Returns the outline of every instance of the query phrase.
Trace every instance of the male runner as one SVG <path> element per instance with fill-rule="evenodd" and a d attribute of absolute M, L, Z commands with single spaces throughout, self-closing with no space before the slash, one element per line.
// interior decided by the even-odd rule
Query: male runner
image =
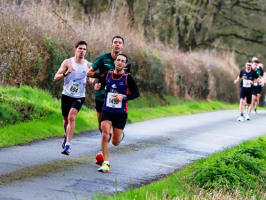
<path fill-rule="evenodd" d="M 252 64 L 249 60 L 246 64 L 245 69 L 243 69 L 241 70 L 239 75 L 235 81 L 234 82 L 235 84 L 241 80 L 240 93 L 240 116 L 238 119 L 238 121 L 244 121 L 244 115 L 245 97 L 246 99 L 246 103 L 248 106 L 248 112 L 246 116 L 246 120 L 250 120 L 250 114 L 252 107 L 251 101 L 252 93 L 252 86 L 257 80 L 258 76 L 256 72 L 252 70 Z"/>
<path fill-rule="evenodd" d="M 63 118 L 63 124 L 65 132 L 66 133 L 63 140 L 62 145 L 63 150 L 61 154 L 70 155 L 70 142 L 71 142 L 75 127 L 75 118 L 82 106 L 84 102 L 85 98 L 86 85 L 87 79 L 87 74 L 90 68 L 90 63 L 84 58 L 86 53 L 87 47 L 87 43 L 84 41 L 79 41 L 75 46 L 75 56 L 71 58 L 64 60 L 56 74 L 55 73 L 54 81 L 58 81 L 64 78 L 64 82 L 61 100 L 61 106 Z"/>
<path fill-rule="evenodd" d="M 127 120 L 127 105 L 128 101 L 139 97 L 139 92 L 136 84 L 130 73 L 124 72 L 124 68 L 127 64 L 128 59 L 125 54 L 118 54 L 118 55 L 115 61 L 115 69 L 108 71 L 103 82 L 96 84 L 96 89 L 100 89 L 102 87 L 106 87 L 103 108 L 101 118 L 101 123 L 102 137 L 101 142 L 102 154 L 98 154 L 96 157 L 97 163 L 102 166 L 97 170 L 100 172 L 106 173 L 110 172 L 109 153 L 109 144 L 108 140 L 111 129 L 113 127 L 112 145 L 118 146 L 121 140 L 123 131 Z"/>
<path fill-rule="evenodd" d="M 259 63 L 259 61 L 257 57 L 253 57 L 252 60 L 252 68 L 257 74 L 259 78 L 259 81 L 253 84 L 252 91 L 252 106 L 254 106 L 254 111 L 256 115 L 257 112 L 257 108 L 259 105 L 261 94 L 262 89 L 264 85 L 264 81 L 263 77 L 264 73 L 263 68 Z"/>
<path fill-rule="evenodd" d="M 115 66 L 114 62 L 118 54 L 121 53 L 124 48 L 124 41 L 123 37 L 119 36 L 115 36 L 112 38 L 111 51 L 112 52 L 100 55 L 92 64 L 92 68 L 89 71 L 88 76 L 92 78 L 98 78 L 98 82 L 101 83 L 104 78 L 104 75 L 108 72 L 106 71 L 111 70 L 115 68 Z M 105 94 L 105 90 L 104 87 L 103 87 L 96 91 L 95 100 L 97 114 L 98 124 L 99 129 L 101 132 L 101 124 L 100 126 L 101 120 L 101 114 L 104 101 Z M 100 72 L 96 73 L 97 69 Z"/>

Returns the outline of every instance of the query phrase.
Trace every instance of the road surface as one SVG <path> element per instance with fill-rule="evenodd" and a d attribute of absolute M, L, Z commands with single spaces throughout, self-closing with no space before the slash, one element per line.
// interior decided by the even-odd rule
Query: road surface
<path fill-rule="evenodd" d="M 183 167 L 196 160 L 235 145 L 242 143 L 243 141 L 265 135 L 266 131 L 266 112 L 260 111 L 259 115 L 252 115 L 252 121 L 237 122 L 238 111 L 234 110 L 226 110 L 199 114 L 161 118 L 127 125 L 126 128 L 126 137 L 119 147 L 115 147 L 111 145 L 110 162 L 111 166 L 111 173 L 105 175 L 96 171 L 98 167 L 95 163 L 95 156 L 100 150 L 100 134 L 96 131 L 88 132 L 73 136 L 71 156 L 66 156 L 61 154 L 61 138 L 49 139 L 31 143 L 31 144 L 0 149 L 0 200 L 71 200 L 76 199 L 80 200 L 91 199 L 100 193 L 107 194 L 125 190 L 133 186 L 139 186 L 157 179 L 175 171 Z"/>

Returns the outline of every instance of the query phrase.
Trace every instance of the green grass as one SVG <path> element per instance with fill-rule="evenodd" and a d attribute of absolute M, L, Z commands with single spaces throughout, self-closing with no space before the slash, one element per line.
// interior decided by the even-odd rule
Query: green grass
<path fill-rule="evenodd" d="M 18 88 L 10 87 L 4 88 L 0 88 L 0 119 L 2 125 L 0 125 L 0 147 L 5 147 L 15 145 L 28 143 L 32 141 L 53 137 L 58 137 L 63 136 L 64 132 L 62 124 L 61 108 L 60 101 L 54 98 L 47 92 L 26 86 Z M 216 110 L 237 108 L 237 106 L 215 101 L 201 101 L 197 102 L 193 101 L 185 101 L 172 97 L 167 97 L 163 100 L 156 97 L 149 96 L 151 97 L 142 97 L 129 102 L 129 110 L 128 123 L 146 120 L 161 117 L 176 115 L 191 114 Z M 75 134 L 86 131 L 97 129 L 97 120 L 95 111 L 83 106 L 76 119 L 76 123 Z"/>
<path fill-rule="evenodd" d="M 227 149 L 225 151 L 211 155 L 210 157 L 201 159 L 195 162 L 178 172 L 172 174 L 165 178 L 139 188 L 133 188 L 121 193 L 108 196 L 99 195 L 93 199 L 118 200 L 130 200 L 134 199 L 139 200 L 161 200 L 184 199 L 249 199 L 262 199 L 266 192 L 265 190 L 266 176 L 266 135 L 255 140 L 248 141 L 233 148 Z M 228 195 L 232 198 L 221 198 Z"/>

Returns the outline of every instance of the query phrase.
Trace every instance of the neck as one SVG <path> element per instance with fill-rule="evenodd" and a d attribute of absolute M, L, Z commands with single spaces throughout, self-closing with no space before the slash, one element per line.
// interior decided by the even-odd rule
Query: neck
<path fill-rule="evenodd" d="M 124 72 L 123 68 L 122 70 L 119 70 L 115 69 L 114 72 L 114 74 L 116 74 L 120 75 L 124 73 Z"/>
<path fill-rule="evenodd" d="M 114 60 L 118 57 L 116 56 L 121 52 L 116 52 L 112 51 L 111 54 L 111 55 Z"/>
<path fill-rule="evenodd" d="M 83 64 L 85 59 L 83 58 L 85 57 L 81 58 L 79 56 L 75 56 L 74 58 L 76 63 Z"/>

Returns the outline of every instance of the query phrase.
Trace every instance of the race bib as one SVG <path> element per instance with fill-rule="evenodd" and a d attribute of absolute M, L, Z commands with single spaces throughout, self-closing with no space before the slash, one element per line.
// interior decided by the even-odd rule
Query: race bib
<path fill-rule="evenodd" d="M 248 88 L 252 87 L 251 86 L 250 80 L 243 80 L 243 87 Z"/>
<path fill-rule="evenodd" d="M 112 108 L 122 108 L 122 102 L 116 102 L 113 100 L 114 98 L 115 93 L 109 92 L 108 91 L 106 102 L 106 106 Z"/>
<path fill-rule="evenodd" d="M 71 94 L 72 95 L 76 95 L 80 93 L 81 91 L 81 82 L 75 82 L 71 80 L 70 83 L 69 82 L 67 89 L 66 87 L 67 92 Z"/>

